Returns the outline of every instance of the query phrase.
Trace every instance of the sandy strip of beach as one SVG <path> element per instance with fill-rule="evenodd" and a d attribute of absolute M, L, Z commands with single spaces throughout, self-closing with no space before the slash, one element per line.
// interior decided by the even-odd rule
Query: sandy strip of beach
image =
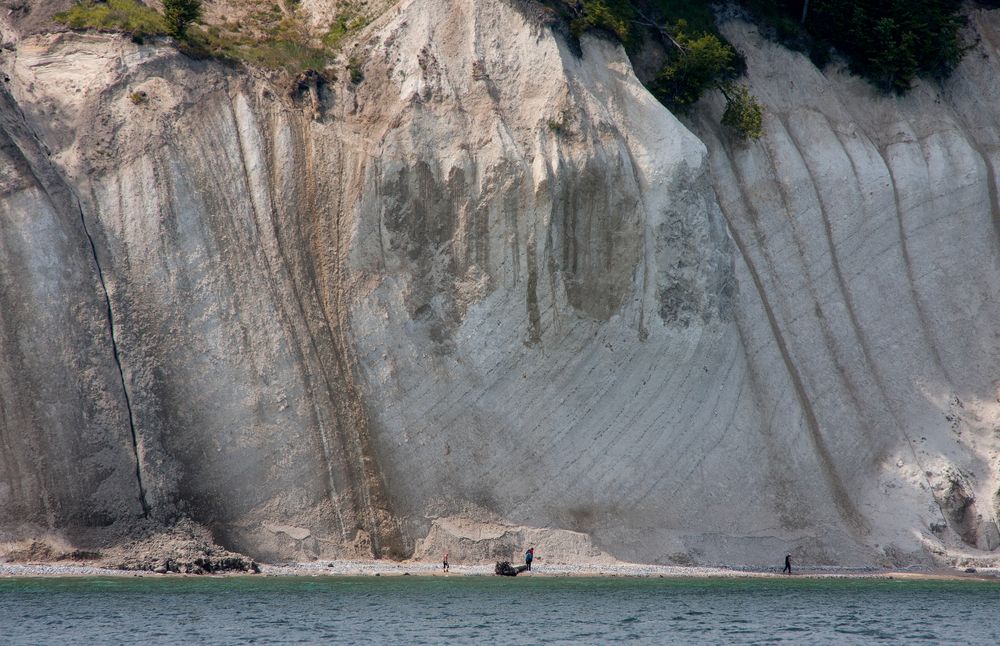
<path fill-rule="evenodd" d="M 229 573 L 218 575 L 157 574 L 152 572 L 115 569 L 82 562 L 32 563 L 0 563 L 0 577 L 53 577 L 138 576 L 161 577 L 206 576 L 431 576 L 439 577 L 493 576 L 493 564 L 460 565 L 452 564 L 448 573 L 443 572 L 440 563 L 407 561 L 399 562 L 380 560 L 339 560 L 275 565 L 261 564 L 261 574 Z M 789 578 L 777 568 L 767 570 L 761 569 L 694 566 L 672 566 L 625 563 L 603 564 L 548 564 L 536 562 L 532 572 L 521 573 L 521 577 L 576 577 L 695 578 L 720 577 L 751 578 Z M 980 568 L 973 572 L 947 568 L 880 569 L 876 568 L 812 567 L 795 568 L 792 578 L 889 578 L 912 579 L 979 579 L 1000 581 L 1000 568 Z"/>

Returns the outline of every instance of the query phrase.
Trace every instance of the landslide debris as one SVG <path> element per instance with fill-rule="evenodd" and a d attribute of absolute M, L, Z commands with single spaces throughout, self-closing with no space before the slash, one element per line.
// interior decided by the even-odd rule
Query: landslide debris
<path fill-rule="evenodd" d="M 254 560 L 242 554 L 225 549 L 216 544 L 207 528 L 188 519 L 183 519 L 168 527 L 149 522 L 116 526 L 102 536 L 81 547 L 72 545 L 58 536 L 0 545 L 0 562 L 35 564 L 86 562 L 87 565 L 119 570 L 193 574 L 260 572 L 260 567 Z"/>
<path fill-rule="evenodd" d="M 221 547 L 214 542 L 208 529 L 185 518 L 169 528 L 153 528 L 136 532 L 136 538 L 120 544 L 108 550 L 103 560 L 107 567 L 124 570 L 150 571 L 158 573 L 174 573 L 203 574 L 229 572 L 261 572 L 258 564 L 248 557 Z"/>

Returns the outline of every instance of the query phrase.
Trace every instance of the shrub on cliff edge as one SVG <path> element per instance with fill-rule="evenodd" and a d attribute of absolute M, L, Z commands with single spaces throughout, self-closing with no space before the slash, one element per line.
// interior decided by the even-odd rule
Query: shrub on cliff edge
<path fill-rule="evenodd" d="M 713 34 L 705 33 L 694 36 L 688 34 L 686 21 L 679 21 L 673 31 L 673 35 L 663 34 L 675 47 L 674 56 L 661 70 L 654 81 L 650 85 L 650 89 L 658 99 L 673 110 L 685 112 L 708 90 L 717 87 L 720 81 L 731 77 L 736 73 L 733 64 L 736 57 L 736 51 Z"/>
<path fill-rule="evenodd" d="M 688 35 L 686 22 L 682 20 L 677 23 L 672 34 L 661 29 L 661 34 L 674 48 L 673 56 L 649 86 L 650 91 L 666 106 L 677 112 L 686 113 L 707 91 L 718 89 L 726 99 L 726 106 L 721 122 L 732 129 L 739 139 L 758 140 L 763 134 L 763 107 L 745 86 L 735 83 L 737 53 L 732 47 L 713 34 Z"/>
<path fill-rule="evenodd" d="M 763 107 L 744 85 L 733 83 L 725 83 L 720 86 L 720 90 L 726 98 L 726 107 L 721 120 L 723 124 L 733 129 L 741 139 L 757 140 L 764 134 L 763 121 Z"/>
<path fill-rule="evenodd" d="M 633 17 L 632 8 L 628 0 L 584 0 L 573 7 L 577 15 L 570 24 L 571 33 L 578 37 L 584 32 L 590 30 L 602 30 L 614 36 L 623 43 L 627 43 L 632 29 L 631 21 Z"/>
<path fill-rule="evenodd" d="M 201 0 L 163 0 L 164 16 L 169 34 L 175 38 L 180 39 L 185 37 L 188 25 L 193 22 L 200 19 L 202 12 L 202 5 Z"/>
<path fill-rule="evenodd" d="M 685 113 L 709 90 L 720 90 L 727 100 L 723 121 L 741 139 L 758 139 L 763 133 L 763 108 L 747 88 L 735 83 L 742 60 L 737 51 L 716 32 L 703 29 L 689 30 L 687 21 L 681 16 L 690 16 L 703 27 L 713 23 L 712 11 L 703 5 L 682 0 L 542 0 L 569 24 L 571 35 L 578 37 L 586 31 L 597 31 L 617 40 L 629 51 L 639 46 L 648 34 L 658 38 L 666 48 L 668 59 L 656 77 L 647 87 L 658 100 L 674 112 Z M 665 26 L 663 20 L 669 17 L 677 19 L 672 30 Z"/>
<path fill-rule="evenodd" d="M 830 46 L 845 55 L 852 71 L 884 90 L 901 94 L 907 91 L 917 76 L 946 78 L 962 59 L 969 48 L 961 33 L 966 22 L 962 0 L 810 0 L 739 0 L 758 20 L 771 26 L 780 42 L 806 44 L 815 62 L 821 63 L 827 59 Z M 979 0 L 977 4 L 996 5 L 995 0 Z"/>

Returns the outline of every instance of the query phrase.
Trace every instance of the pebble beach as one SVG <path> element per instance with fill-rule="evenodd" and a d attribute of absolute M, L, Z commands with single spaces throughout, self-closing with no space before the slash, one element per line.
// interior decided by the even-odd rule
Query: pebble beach
<path fill-rule="evenodd" d="M 83 563 L 0 563 L 0 577 L 68 577 L 121 576 L 172 577 L 195 576 L 430 576 L 441 577 L 494 576 L 492 563 L 470 565 L 452 564 L 448 573 L 443 572 L 439 563 L 414 561 L 398 562 L 379 560 L 338 560 L 274 565 L 260 564 L 261 574 L 229 573 L 216 575 L 158 574 L 152 572 L 109 568 Z M 696 566 L 673 566 L 626 563 L 600 564 L 548 564 L 536 562 L 533 571 L 522 573 L 520 577 L 634 577 L 693 578 L 724 577 L 753 578 L 786 578 L 779 568 L 763 569 Z M 972 578 L 1000 580 L 1000 568 L 979 568 L 972 572 L 953 568 L 893 569 L 826 567 L 804 567 L 794 569 L 793 577 L 828 578 Z"/>

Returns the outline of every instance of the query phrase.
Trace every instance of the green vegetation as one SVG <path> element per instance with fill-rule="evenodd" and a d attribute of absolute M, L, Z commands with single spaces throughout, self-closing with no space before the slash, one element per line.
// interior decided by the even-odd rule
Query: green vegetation
<path fill-rule="evenodd" d="M 347 38 L 367 25 L 367 19 L 359 7 L 360 3 L 344 3 L 339 14 L 334 18 L 328 31 L 319 39 L 311 36 L 296 3 L 290 3 L 290 10 L 286 12 L 276 3 L 262 3 L 241 21 L 205 27 L 191 34 L 191 40 L 207 53 L 217 57 L 246 62 L 273 70 L 283 70 L 293 76 L 308 69 L 322 71 L 328 67 Z M 347 65 L 353 83 L 361 82 L 361 64 Z"/>
<path fill-rule="evenodd" d="M 160 14 L 134 0 L 109 0 L 102 2 L 89 0 L 78 3 L 69 9 L 54 16 L 56 20 L 74 29 L 90 29 L 126 33 L 137 39 L 149 36 L 164 35 L 167 30 L 167 25 Z"/>
<path fill-rule="evenodd" d="M 134 91 L 129 93 L 128 97 L 134 105 L 140 105 L 148 102 L 149 99 L 148 94 L 144 91 Z"/>
<path fill-rule="evenodd" d="M 199 52 L 219 58 L 246 63 L 273 70 L 279 70 L 295 75 L 307 69 L 322 70 L 327 66 L 330 55 L 326 48 L 311 39 L 298 11 L 284 11 L 278 2 L 256 4 L 252 10 L 231 22 L 227 21 L 190 30 L 188 36 L 189 43 Z"/>
<path fill-rule="evenodd" d="M 834 49 L 846 56 L 852 70 L 886 91 L 905 93 L 919 75 L 945 79 L 958 64 L 970 47 L 962 40 L 962 0 L 737 0 L 761 26 L 762 31 L 790 48 L 808 53 L 816 65 L 825 65 Z M 754 139 L 762 133 L 762 107 L 744 87 L 734 83 L 743 60 L 717 31 L 711 3 L 688 0 L 541 0 L 569 25 L 571 35 L 578 37 L 587 30 L 602 33 L 619 41 L 632 52 L 648 37 L 658 38 L 667 49 L 668 60 L 649 88 L 666 105 L 679 113 L 689 110 L 705 92 L 718 89 L 728 100 L 722 121 L 742 136 Z M 978 0 L 979 5 L 998 6 L 998 0 Z"/>
<path fill-rule="evenodd" d="M 735 76 L 733 64 L 736 58 L 735 50 L 716 36 L 707 32 L 693 37 L 687 33 L 687 23 L 681 19 L 667 38 L 676 49 L 675 54 L 659 73 L 650 88 L 654 95 L 670 108 L 684 113 L 708 90 L 717 87 L 721 80 Z"/>
<path fill-rule="evenodd" d="M 962 39 L 962 0 L 737 0 L 773 38 L 797 50 L 807 52 L 818 65 L 825 64 L 832 48 L 846 55 L 852 70 L 887 91 L 905 92 L 918 76 L 944 78 L 957 66 L 969 47 Z M 163 0 L 163 16 L 136 0 L 82 0 L 54 18 L 72 28 L 120 32 L 139 40 L 144 37 L 168 34 L 187 41 L 188 52 L 214 55 L 296 73 L 305 69 L 323 69 L 349 36 L 368 24 L 361 2 L 345 2 L 323 37 L 311 37 L 301 18 L 298 0 L 255 3 L 256 9 L 236 22 L 191 28 L 201 17 L 202 0 Z M 652 36 L 665 44 L 669 59 L 650 89 L 673 110 L 686 110 L 705 92 L 729 84 L 739 71 L 741 58 L 716 30 L 711 3 L 691 0 L 539 0 L 553 9 L 576 38 L 590 30 L 620 41 L 631 52 Z M 980 5 L 997 6 L 999 0 L 977 0 Z M 668 31 L 666 25 L 685 25 Z"/>
<path fill-rule="evenodd" d="M 575 16 L 570 23 L 570 28 L 573 35 L 579 37 L 583 32 L 591 30 L 602 30 L 615 37 L 623 43 L 628 43 L 632 29 L 633 9 L 629 0 L 583 0 L 583 2 L 572 6 Z"/>
<path fill-rule="evenodd" d="M 761 105 L 745 86 L 733 83 L 724 83 L 719 87 L 726 99 L 727 103 L 722 119 L 723 124 L 733 129 L 741 138 L 754 140 L 758 139 L 764 134 L 763 123 L 763 109 Z"/>
<path fill-rule="evenodd" d="M 330 56 L 325 48 L 314 46 L 307 37 L 304 30 L 294 18 L 282 18 L 276 22 L 267 24 L 268 29 L 259 31 L 240 25 L 228 30 L 213 26 L 190 32 L 189 39 L 194 46 L 212 56 L 225 59 L 244 62 L 274 70 L 283 70 L 293 75 L 308 69 L 323 70 L 326 66 Z"/>
<path fill-rule="evenodd" d="M 746 88 L 734 83 L 743 59 L 716 31 L 713 13 L 708 3 L 674 0 L 547 0 L 548 4 L 569 24 L 571 34 L 578 37 L 585 31 L 598 31 L 618 40 L 628 49 L 633 50 L 649 37 L 659 39 L 669 55 L 662 69 L 647 87 L 662 103 L 675 112 L 686 113 L 707 91 L 718 90 L 727 98 L 723 121 L 739 139 L 756 139 L 763 135 L 763 108 Z M 666 27 L 668 19 L 675 25 L 672 29 Z"/>
<path fill-rule="evenodd" d="M 323 44 L 328 48 L 335 51 L 339 48 L 342 42 L 345 38 L 361 29 L 367 25 L 368 21 L 366 17 L 348 3 L 334 19 L 329 29 L 322 39 Z"/>
<path fill-rule="evenodd" d="M 131 34 L 136 40 L 149 36 L 171 35 L 178 40 L 180 49 L 190 55 L 207 56 L 247 63 L 274 70 L 282 70 L 294 75 L 306 70 L 322 70 L 327 68 L 348 37 L 367 25 L 368 20 L 362 8 L 364 3 L 345 2 L 324 35 L 314 37 L 306 26 L 296 0 L 289 0 L 283 4 L 276 1 L 255 3 L 251 11 L 230 21 L 209 25 L 197 24 L 202 14 L 202 0 L 163 0 L 163 15 L 134 0 L 82 0 L 67 11 L 56 15 L 57 20 L 74 29 L 91 29 Z M 361 61 L 354 60 L 347 66 L 353 83 L 362 82 Z"/>
<path fill-rule="evenodd" d="M 733 80 L 737 75 L 735 64 L 738 58 L 736 51 L 716 35 L 709 33 L 689 35 L 686 21 L 680 19 L 671 33 L 661 29 L 663 37 L 673 46 L 673 55 L 654 80 L 649 86 L 650 91 L 665 105 L 675 111 L 685 114 L 707 91 L 718 89 L 726 99 L 726 106 L 721 123 L 730 127 L 738 138 L 755 140 L 763 136 L 763 108 L 746 87 L 738 84 Z"/>
<path fill-rule="evenodd" d="M 349 60 L 347 66 L 350 78 L 352 84 L 359 84 L 363 79 L 363 65 L 361 60 L 353 56 Z"/>
<path fill-rule="evenodd" d="M 820 67 L 826 64 L 829 60 L 830 43 L 809 34 L 803 27 L 800 20 L 804 0 L 742 0 L 738 0 L 760 27 L 765 35 L 793 50 L 809 54 L 810 58 Z"/>
<path fill-rule="evenodd" d="M 202 5 L 201 0 L 163 0 L 164 16 L 168 32 L 172 36 L 177 39 L 185 38 L 188 27 L 191 23 L 200 19 L 202 14 Z"/>
<path fill-rule="evenodd" d="M 587 31 L 600 31 L 620 41 L 627 46 L 640 43 L 647 29 L 655 25 L 650 24 L 655 16 L 662 24 L 685 20 L 692 31 L 716 33 L 715 20 L 710 3 L 687 0 L 539 0 L 554 10 L 555 14 L 569 25 L 571 33 L 577 37 Z"/>
<path fill-rule="evenodd" d="M 711 2 L 703 2 L 688 0 L 650 0 L 646 3 L 636 2 L 637 6 L 644 4 L 649 8 L 642 10 L 645 15 L 650 16 L 654 14 L 660 16 L 667 21 L 673 23 L 683 20 L 687 25 L 689 30 L 693 33 L 712 33 L 718 35 L 716 24 Z"/>
<path fill-rule="evenodd" d="M 866 78 L 884 90 L 902 93 L 908 90 L 917 76 L 944 78 L 958 65 L 968 48 L 961 39 L 961 29 L 965 22 L 961 12 L 961 0 L 811 0 L 806 8 L 802 0 L 744 0 L 744 4 L 764 23 L 772 25 L 780 41 L 808 42 L 814 61 L 822 62 L 830 45 L 848 58 L 852 71 Z"/>

